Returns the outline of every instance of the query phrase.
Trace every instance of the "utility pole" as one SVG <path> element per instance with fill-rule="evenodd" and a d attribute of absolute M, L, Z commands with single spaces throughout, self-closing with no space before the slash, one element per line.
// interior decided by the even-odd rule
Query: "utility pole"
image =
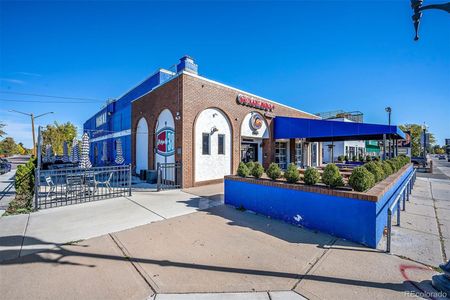
<path fill-rule="evenodd" d="M 36 158 L 36 146 L 35 129 L 35 119 L 36 119 L 45 115 L 49 114 L 53 114 L 55 112 L 47 112 L 36 116 L 35 117 L 33 113 L 28 113 L 15 110 L 10 110 L 10 112 L 14 112 L 25 115 L 30 116 L 31 120 L 32 132 L 33 145 L 33 149 L 32 153 Z"/>

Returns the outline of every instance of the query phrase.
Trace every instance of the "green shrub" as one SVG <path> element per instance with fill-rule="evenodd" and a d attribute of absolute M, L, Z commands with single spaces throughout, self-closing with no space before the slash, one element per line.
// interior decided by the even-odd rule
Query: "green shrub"
<path fill-rule="evenodd" d="M 394 171 L 393 170 L 391 166 L 387 161 L 383 161 L 381 166 L 382 166 L 385 176 L 386 177 L 387 177 L 393 174 Z"/>
<path fill-rule="evenodd" d="M 246 163 L 246 165 L 249 170 L 250 174 L 251 174 L 253 169 L 255 165 L 256 164 L 252 161 L 250 161 Z"/>
<path fill-rule="evenodd" d="M 368 171 L 374 175 L 374 178 L 375 182 L 378 182 L 384 179 L 385 177 L 385 175 L 382 167 L 380 163 L 378 162 L 370 162 L 363 165 L 365 166 L 362 166 L 368 170 Z"/>
<path fill-rule="evenodd" d="M 357 161 L 357 158 L 355 154 L 352 158 L 352 161 L 355 162 Z"/>
<path fill-rule="evenodd" d="M 290 183 L 295 183 L 300 179 L 300 175 L 299 171 L 297 167 L 294 163 L 292 163 L 288 165 L 287 169 L 284 174 L 284 178 Z"/>
<path fill-rule="evenodd" d="M 20 165 L 17 167 L 14 184 L 16 193 L 14 199 L 10 203 L 6 212 L 8 214 L 28 213 L 32 207 L 32 201 L 34 193 L 35 175 L 34 173 L 36 165 L 36 159 L 31 159 L 24 165 Z"/>
<path fill-rule="evenodd" d="M 364 162 L 364 157 L 361 155 L 359 155 L 358 159 L 360 162 Z"/>
<path fill-rule="evenodd" d="M 241 162 L 240 162 L 237 170 L 237 174 L 241 177 L 248 177 L 250 173 L 250 171 L 246 165 L 245 163 Z"/>
<path fill-rule="evenodd" d="M 344 156 L 344 161 L 347 162 L 349 161 L 349 159 L 347 155 Z"/>
<path fill-rule="evenodd" d="M 334 164 L 327 164 L 322 174 L 322 182 L 327 185 L 334 188 L 335 187 L 343 186 L 344 182 L 341 174 L 340 173 L 339 168 Z"/>
<path fill-rule="evenodd" d="M 349 184 L 355 191 L 362 192 L 367 190 L 374 186 L 375 182 L 375 180 L 374 175 L 370 172 L 364 167 L 356 167 L 352 172 L 352 173 L 349 179 Z"/>
<path fill-rule="evenodd" d="M 266 171 L 267 176 L 273 180 L 275 180 L 281 177 L 281 170 L 277 163 L 271 163 Z"/>
<path fill-rule="evenodd" d="M 378 156 L 376 157 L 375 157 L 371 160 L 376 161 L 380 161 L 380 157 Z"/>
<path fill-rule="evenodd" d="M 366 162 L 370 162 L 372 160 L 371 157 L 372 156 L 367 155 L 366 158 Z"/>
<path fill-rule="evenodd" d="M 340 157 L 339 155 L 337 159 L 338 161 L 339 162 L 343 162 L 343 158 L 344 158 L 341 154 Z"/>
<path fill-rule="evenodd" d="M 392 160 L 388 160 L 384 161 L 386 162 L 391 166 L 393 173 L 396 173 L 398 171 L 397 164 Z"/>
<path fill-rule="evenodd" d="M 310 167 L 308 167 L 305 171 L 304 176 L 304 180 L 305 184 L 309 185 L 313 185 L 319 182 L 320 178 L 320 175 L 317 169 Z"/>
<path fill-rule="evenodd" d="M 256 178 L 260 178 L 263 174 L 264 173 L 264 169 L 262 165 L 260 163 L 256 162 L 251 170 L 251 175 L 252 175 Z"/>

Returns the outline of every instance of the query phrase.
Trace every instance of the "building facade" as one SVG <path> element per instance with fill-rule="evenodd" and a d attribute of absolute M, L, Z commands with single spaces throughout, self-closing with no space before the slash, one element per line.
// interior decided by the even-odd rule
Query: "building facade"
<path fill-rule="evenodd" d="M 234 88 L 198 75 L 198 67 L 192 58 L 186 56 L 181 58 L 174 72 L 161 69 L 117 99 L 108 102 L 106 106 L 84 123 L 84 131 L 89 133 L 91 140 L 90 157 L 93 165 L 114 165 L 116 160 L 118 141 L 122 148 L 125 164 L 131 164 L 135 173 L 139 174 L 143 170 L 156 170 L 158 163 L 180 163 L 182 167 L 182 186 L 188 187 L 223 181 L 223 176 L 235 173 L 240 162 L 257 161 L 267 168 L 271 162 L 276 162 L 284 170 L 290 162 L 302 167 L 320 165 L 322 160 L 322 148 L 320 143 L 307 143 L 299 139 L 274 140 L 272 133 L 274 117 L 281 116 L 318 119 L 319 117 L 265 98 Z"/>
<path fill-rule="evenodd" d="M 132 161 L 137 173 L 145 169 L 155 169 L 158 163 L 166 163 L 178 162 L 182 164 L 182 187 L 188 187 L 223 181 L 223 176 L 235 173 L 240 161 L 258 161 L 266 168 L 271 162 L 275 162 L 285 169 L 290 162 L 300 165 L 320 165 L 320 144 L 316 143 L 307 144 L 299 140 L 273 140 L 272 135 L 272 123 L 275 116 L 287 116 L 305 118 L 319 118 L 313 115 L 217 82 L 198 75 L 198 67 L 190 57 L 182 57 L 176 75 L 153 90 L 132 102 Z"/>

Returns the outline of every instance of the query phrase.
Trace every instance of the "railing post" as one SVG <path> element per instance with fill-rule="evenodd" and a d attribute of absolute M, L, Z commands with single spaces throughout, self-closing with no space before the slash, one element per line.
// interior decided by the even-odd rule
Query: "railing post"
<path fill-rule="evenodd" d="M 389 253 L 390 253 L 391 247 L 391 229 L 392 217 L 392 213 L 390 208 L 388 208 L 387 228 L 387 237 L 386 252 Z"/>
<path fill-rule="evenodd" d="M 161 175 L 162 177 L 161 171 L 160 164 L 158 161 L 157 166 L 157 191 L 160 191 L 161 189 Z"/>
<path fill-rule="evenodd" d="M 403 211 L 407 210 L 406 209 L 406 195 L 405 195 L 407 192 L 407 185 L 403 191 L 402 195 L 403 207 Z"/>
<path fill-rule="evenodd" d="M 128 173 L 129 173 L 128 180 L 128 193 L 130 197 L 132 194 L 131 186 L 132 180 L 132 171 L 131 164 L 129 164 Z"/>
<path fill-rule="evenodd" d="M 35 178 L 34 193 L 34 199 L 32 207 L 33 210 L 37 210 L 39 208 L 39 204 L 38 202 L 39 198 L 40 182 L 40 171 L 39 166 L 37 166 L 34 173 Z"/>
<path fill-rule="evenodd" d="M 397 206 L 397 226 L 400 226 L 400 215 L 401 211 L 400 202 L 399 200 Z"/>

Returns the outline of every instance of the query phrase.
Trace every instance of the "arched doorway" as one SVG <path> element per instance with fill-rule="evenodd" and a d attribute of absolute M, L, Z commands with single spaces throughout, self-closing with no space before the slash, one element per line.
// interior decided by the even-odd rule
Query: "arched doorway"
<path fill-rule="evenodd" d="M 136 133 L 136 173 L 138 173 L 142 170 L 148 170 L 148 126 L 147 122 L 145 118 L 141 118 L 138 123 Z"/>
<path fill-rule="evenodd" d="M 232 140 L 232 134 L 230 122 L 225 114 L 218 109 L 213 108 L 209 108 L 202 111 L 198 116 L 195 123 L 195 129 L 194 133 L 195 141 L 195 181 L 197 182 L 210 180 L 221 179 L 226 175 L 231 174 Z"/>

